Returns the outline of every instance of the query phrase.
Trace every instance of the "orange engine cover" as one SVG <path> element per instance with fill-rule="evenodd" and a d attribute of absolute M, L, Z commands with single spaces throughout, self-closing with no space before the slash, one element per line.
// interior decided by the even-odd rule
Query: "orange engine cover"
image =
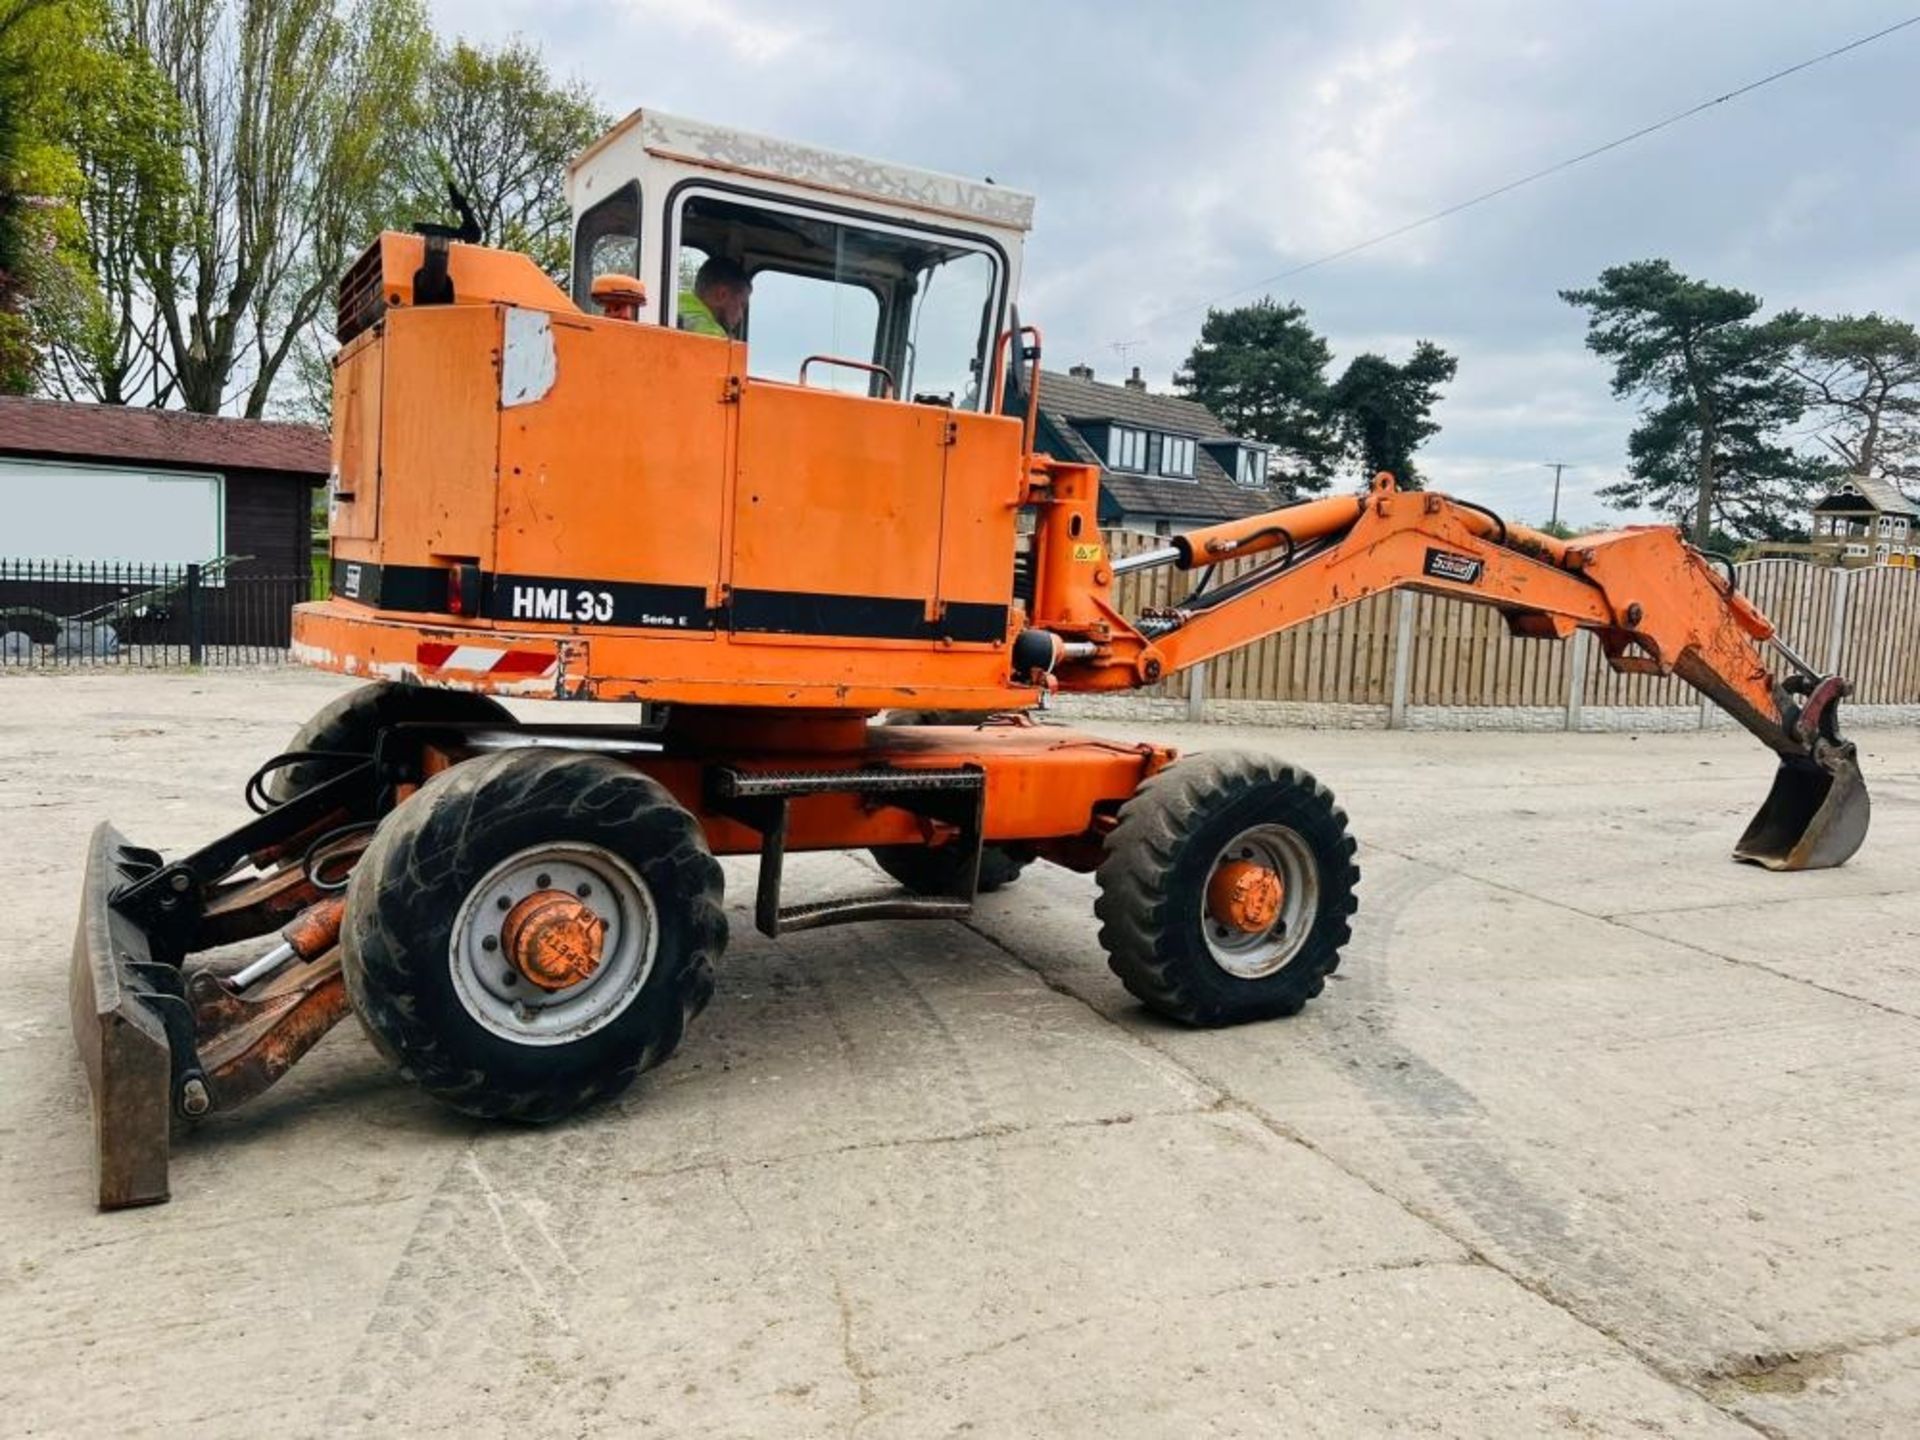
<path fill-rule="evenodd" d="M 393 308 L 345 349 L 336 367 L 331 600 L 300 606 L 294 623 L 297 658 L 323 669 L 509 693 L 570 698 L 867 710 L 890 707 L 1023 708 L 1037 692 L 1009 680 L 1016 511 L 1024 484 L 1017 420 L 748 378 L 743 344 L 629 322 L 494 303 Z"/>

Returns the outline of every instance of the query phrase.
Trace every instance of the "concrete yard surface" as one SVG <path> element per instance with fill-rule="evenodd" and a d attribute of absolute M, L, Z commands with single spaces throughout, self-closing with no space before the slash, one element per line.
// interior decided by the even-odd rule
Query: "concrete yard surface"
<path fill-rule="evenodd" d="M 1772 759 L 1744 734 L 1520 735 L 1155 728 L 1184 747 L 1268 749 L 1308 766 L 1336 791 L 1360 840 L 1361 908 L 1341 971 L 1299 1018 L 1220 1031 L 1186 1031 L 1144 1013 L 1108 971 L 1096 937 L 1093 878 L 1037 864 L 963 923 L 877 923 L 764 940 L 751 927 L 752 862 L 726 861 L 732 940 L 714 1001 L 675 1058 L 614 1105 L 546 1130 L 476 1124 L 413 1091 L 348 1022 L 259 1102 L 206 1123 L 176 1147 L 170 1205 L 104 1216 L 91 1207 L 87 1090 L 67 1032 L 66 973 L 86 836 L 99 818 L 169 853 L 200 844 L 243 818 L 242 781 L 345 682 L 297 671 L 0 676 L 0 1234 L 0 1434 L 27 1435 L 845 1436 L 1920 1435 L 1920 735 L 1859 732 L 1876 818 L 1865 848 L 1844 870 L 1783 876 L 1732 864 L 1728 849 L 1767 788 Z M 883 884 L 864 856 L 796 856 L 788 870 L 798 900 Z"/>

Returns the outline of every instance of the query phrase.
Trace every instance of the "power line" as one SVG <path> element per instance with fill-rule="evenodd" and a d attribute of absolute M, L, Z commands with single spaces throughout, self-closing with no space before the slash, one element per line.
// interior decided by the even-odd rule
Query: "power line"
<path fill-rule="evenodd" d="M 1267 287 L 1368 249 L 1457 214 L 1622 147 L 1723 104 L 1920 23 L 1919 13 L 1882 29 L 1776 71 L 1565 159 L 1376 235 L 1341 248 L 1203 302 L 1183 305 L 1154 314 L 1143 325 L 1149 328 L 1174 315 L 1213 306 L 1249 292 Z"/>

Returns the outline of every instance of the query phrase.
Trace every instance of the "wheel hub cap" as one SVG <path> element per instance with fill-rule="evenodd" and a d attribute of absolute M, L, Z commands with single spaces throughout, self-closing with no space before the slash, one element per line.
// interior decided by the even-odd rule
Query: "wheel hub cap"
<path fill-rule="evenodd" d="M 1260 980 L 1289 966 L 1311 939 L 1320 901 L 1319 868 L 1310 845 L 1296 830 L 1278 821 L 1251 825 L 1222 847 L 1208 873 L 1202 897 L 1201 930 L 1212 959 L 1227 973 L 1239 979 Z"/>
<path fill-rule="evenodd" d="M 536 987 L 549 992 L 565 989 L 589 978 L 600 964 L 607 922 L 580 899 L 563 891 L 548 889 L 535 892 L 518 901 L 506 915 L 500 936 L 504 953 L 517 972 Z"/>
<path fill-rule="evenodd" d="M 1280 915 L 1285 899 L 1285 886 L 1278 872 L 1271 867 L 1247 860 L 1235 860 L 1220 865 L 1209 883 L 1207 900 L 1210 913 L 1217 922 L 1243 934 L 1256 934 L 1269 929 Z"/>

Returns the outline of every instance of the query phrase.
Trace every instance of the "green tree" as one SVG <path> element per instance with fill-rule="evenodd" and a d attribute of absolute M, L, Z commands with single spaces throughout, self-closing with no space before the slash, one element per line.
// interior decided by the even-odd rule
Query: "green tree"
<path fill-rule="evenodd" d="M 1430 416 L 1442 386 L 1455 378 L 1457 358 L 1429 341 L 1420 340 L 1407 362 L 1396 364 L 1382 355 L 1367 353 L 1354 358 L 1330 390 L 1329 405 L 1347 453 L 1368 476 L 1383 470 L 1392 472 L 1402 488 L 1417 489 L 1422 484 L 1413 459 L 1415 451 L 1441 428 Z"/>
<path fill-rule="evenodd" d="M 394 140 L 413 103 L 430 41 L 418 0 L 361 0 L 343 14 L 332 0 L 168 0 L 183 23 L 179 36 L 156 28 L 147 37 L 188 111 L 192 192 L 190 243 L 154 259 L 147 276 L 166 320 L 168 352 L 187 408 L 214 413 L 234 397 L 249 417 L 263 415 L 280 369 L 303 331 L 330 304 L 339 273 L 369 233 L 396 161 Z M 238 45 L 240 65 L 231 71 L 222 62 L 219 25 L 202 18 L 220 11 Z"/>
<path fill-rule="evenodd" d="M 1920 476 L 1920 334 L 1911 323 L 1872 314 L 1811 319 L 1804 326 L 1792 371 L 1802 382 L 1809 408 L 1824 426 L 1817 438 L 1844 473 L 1912 481 Z"/>
<path fill-rule="evenodd" d="M 394 134 L 388 149 L 396 167 L 360 227 L 364 240 L 383 228 L 408 228 L 417 220 L 445 215 L 450 182 L 472 205 L 485 243 L 527 254 L 550 275 L 564 282 L 570 252 L 571 214 L 564 187 L 567 164 L 612 124 L 582 83 L 555 81 L 538 49 L 520 40 L 490 50 L 459 41 L 435 44 L 410 110 L 393 117 Z M 330 411 L 332 335 L 320 314 L 301 338 L 280 408 L 298 417 L 323 421 Z"/>
<path fill-rule="evenodd" d="M 305 329 L 326 309 L 343 266 L 384 213 L 398 164 L 393 148 L 406 134 L 431 44 L 420 0 L 358 0 L 343 11 L 337 0 L 109 0 L 108 45 L 130 59 L 124 85 L 77 135 L 88 194 L 88 254 L 101 309 L 87 342 L 66 347 L 67 388 L 115 399 L 262 416 Z"/>
<path fill-rule="evenodd" d="M 170 87 L 145 50 L 102 26 L 71 52 L 70 98 L 55 128 L 74 165 L 77 232 L 73 290 L 58 325 L 49 327 L 44 387 L 63 397 L 117 404 L 166 404 L 174 387 L 164 360 L 162 316 L 146 298 L 144 258 L 173 250 L 186 215 L 183 113 Z"/>
<path fill-rule="evenodd" d="M 1561 298 L 1588 311 L 1587 348 L 1614 363 L 1613 393 L 1640 401 L 1640 420 L 1629 440 L 1629 478 L 1600 492 L 1609 501 L 1658 509 L 1690 527 L 1695 544 L 1708 545 L 1716 527 L 1737 538 L 1772 539 L 1795 535 L 1816 470 L 1779 435 L 1804 413 L 1805 396 L 1789 365 L 1803 319 L 1792 313 L 1757 322 L 1761 301 L 1753 294 L 1688 278 L 1664 260 L 1647 260 L 1608 268 L 1593 287 L 1562 291 Z"/>
<path fill-rule="evenodd" d="M 1199 339 L 1175 381 L 1176 388 L 1207 407 L 1233 434 L 1276 447 L 1269 481 L 1287 497 L 1327 489 L 1340 453 L 1339 439 L 1328 412 L 1329 389 L 1325 373 L 1332 357 L 1326 341 L 1311 328 L 1298 304 L 1280 304 L 1268 297 L 1231 311 L 1210 309 Z"/>
<path fill-rule="evenodd" d="M 0 0 L 0 393 L 21 394 L 31 390 L 46 367 L 50 337 L 76 323 L 87 301 L 78 257 L 80 226 L 74 201 L 79 179 L 72 158 L 59 141 L 60 120 L 72 109 L 76 59 L 86 56 L 89 29 L 99 19 L 94 5 L 77 0 Z"/>
<path fill-rule="evenodd" d="M 449 181 L 472 203 L 486 243 L 525 253 L 553 277 L 565 276 L 572 220 L 564 188 L 567 164 L 612 124 L 583 83 L 555 81 L 538 49 L 521 39 L 490 50 L 461 41 L 439 46 L 427 74 L 418 127 L 405 159 L 408 200 L 423 213 L 436 213 L 444 204 Z"/>

